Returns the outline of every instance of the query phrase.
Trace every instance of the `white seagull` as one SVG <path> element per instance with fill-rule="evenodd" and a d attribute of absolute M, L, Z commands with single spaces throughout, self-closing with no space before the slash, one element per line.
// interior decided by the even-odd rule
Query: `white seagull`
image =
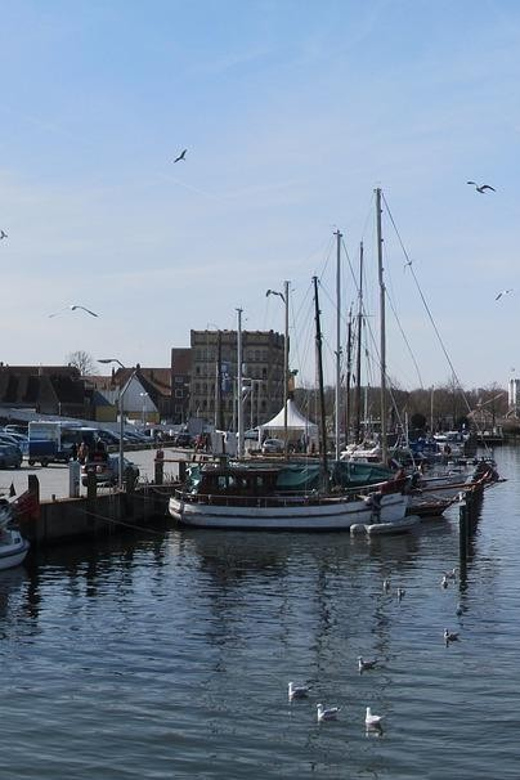
<path fill-rule="evenodd" d="M 99 315 L 91 310 L 81 305 L 77 304 L 72 304 L 65 307 L 59 311 L 49 315 L 47 315 L 51 318 L 57 316 L 63 312 L 63 311 L 70 310 L 72 311 L 81 310 L 85 312 L 94 317 L 98 317 Z"/>
<path fill-rule="evenodd" d="M 370 707 L 367 707 L 366 710 L 365 720 L 365 724 L 367 728 L 376 728 L 381 727 L 381 723 L 384 716 L 380 716 L 372 714 Z"/>
<path fill-rule="evenodd" d="M 398 587 L 397 590 L 397 597 L 399 602 L 402 600 L 405 594 L 405 589 L 401 587 Z"/>
<path fill-rule="evenodd" d="M 364 660 L 362 656 L 358 656 L 358 669 L 360 674 L 366 670 L 370 670 L 375 668 L 377 664 L 377 660 Z"/>
<path fill-rule="evenodd" d="M 447 645 L 451 642 L 458 641 L 459 639 L 459 633 L 457 632 L 451 632 L 447 629 L 444 629 L 444 639 Z"/>
<path fill-rule="evenodd" d="M 174 164 L 180 161 L 185 161 L 185 156 L 188 150 L 186 149 L 184 149 L 173 161 Z"/>
<path fill-rule="evenodd" d="M 470 185 L 474 185 L 477 192 L 481 194 L 485 194 L 485 191 L 488 190 L 495 192 L 496 192 L 495 188 L 494 188 L 490 185 L 486 184 L 480 185 L 473 181 L 468 181 L 467 184 Z"/>
<path fill-rule="evenodd" d="M 383 584 L 383 591 L 387 593 L 390 591 L 390 583 L 388 579 L 384 579 Z"/>
<path fill-rule="evenodd" d="M 495 299 L 496 301 L 500 299 L 501 297 L 506 295 L 512 292 L 513 291 L 512 287 L 511 289 L 506 289 L 501 291 L 496 295 Z"/>
<path fill-rule="evenodd" d="M 8 235 L 3 229 L 1 230 L 0 231 L 0 240 L 4 239 L 8 237 Z"/>
<path fill-rule="evenodd" d="M 288 696 L 289 700 L 306 698 L 309 694 L 310 688 L 309 686 L 301 685 L 297 685 L 293 682 L 288 682 Z"/>
<path fill-rule="evenodd" d="M 448 583 L 448 578 L 446 574 L 444 574 L 441 581 L 441 587 L 445 589 L 448 587 L 449 581 Z"/>
<path fill-rule="evenodd" d="M 334 707 L 325 709 L 321 703 L 317 703 L 317 718 L 318 722 L 332 720 L 336 720 L 337 716 L 341 709 L 341 707 Z"/>

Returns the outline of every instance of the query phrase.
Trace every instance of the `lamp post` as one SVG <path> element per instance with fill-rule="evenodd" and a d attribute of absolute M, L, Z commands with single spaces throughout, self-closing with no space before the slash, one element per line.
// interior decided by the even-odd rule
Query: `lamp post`
<path fill-rule="evenodd" d="M 119 458 L 118 481 L 118 486 L 121 491 L 123 487 L 123 477 L 124 469 L 123 465 L 124 457 L 124 415 L 123 408 L 124 396 L 131 383 L 136 373 L 136 369 L 135 369 L 123 388 L 119 388 L 118 404 L 119 408 L 120 422 Z M 98 362 L 104 364 L 110 364 L 115 363 L 124 369 L 126 368 L 120 360 L 115 358 L 109 359 L 98 359 Z"/>
<path fill-rule="evenodd" d="M 273 295 L 280 297 L 284 303 L 285 309 L 285 323 L 284 346 L 284 450 L 287 458 L 288 444 L 287 440 L 288 434 L 288 388 L 289 366 L 289 301 L 290 281 L 284 281 L 284 293 L 270 289 L 266 291 L 266 297 Z"/>
<path fill-rule="evenodd" d="M 141 391 L 140 396 L 143 400 L 142 401 L 142 427 L 144 431 L 145 425 L 145 418 L 146 402 L 146 398 L 150 395 L 146 392 L 142 392 Z"/>

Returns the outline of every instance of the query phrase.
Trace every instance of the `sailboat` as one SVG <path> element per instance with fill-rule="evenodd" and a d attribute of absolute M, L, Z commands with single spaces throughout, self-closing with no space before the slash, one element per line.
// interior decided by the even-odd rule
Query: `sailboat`
<path fill-rule="evenodd" d="M 183 525 L 207 528 L 308 531 L 348 530 L 354 525 L 364 524 L 368 527 L 377 523 L 395 523 L 405 517 L 407 497 L 403 492 L 404 483 L 399 480 L 384 478 L 375 484 L 359 483 L 349 488 L 345 488 L 337 471 L 327 460 L 321 353 L 321 332 L 317 280 L 314 276 L 316 337 L 321 405 L 320 425 L 321 433 L 321 463 L 311 465 L 306 462 L 250 463 L 244 461 L 195 464 L 189 467 L 187 481 L 169 500 L 169 514 Z"/>

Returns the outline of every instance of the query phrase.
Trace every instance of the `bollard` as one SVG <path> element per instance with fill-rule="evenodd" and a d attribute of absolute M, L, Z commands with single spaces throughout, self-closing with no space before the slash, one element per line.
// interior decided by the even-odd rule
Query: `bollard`
<path fill-rule="evenodd" d="M 459 507 L 459 559 L 461 568 L 466 565 L 468 545 L 468 528 L 469 524 L 468 519 L 468 509 L 465 499 Z"/>
<path fill-rule="evenodd" d="M 81 467 L 79 462 L 73 460 L 69 462 L 69 497 L 76 498 L 80 496 L 80 477 Z"/>
<path fill-rule="evenodd" d="M 97 482 L 95 468 L 87 470 L 87 499 L 89 502 L 95 500 L 97 495 Z"/>

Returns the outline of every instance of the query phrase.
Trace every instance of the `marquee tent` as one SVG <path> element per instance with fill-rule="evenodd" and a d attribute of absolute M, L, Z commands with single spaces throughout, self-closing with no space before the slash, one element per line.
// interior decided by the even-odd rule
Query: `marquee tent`
<path fill-rule="evenodd" d="M 318 426 L 306 418 L 295 405 L 293 399 L 288 399 L 287 404 L 287 422 L 288 440 L 295 441 L 305 436 L 307 444 L 314 442 L 316 445 L 318 441 Z M 282 408 L 279 413 L 269 421 L 259 426 L 262 438 L 265 434 L 270 437 L 282 436 L 284 432 L 284 408 Z"/>

